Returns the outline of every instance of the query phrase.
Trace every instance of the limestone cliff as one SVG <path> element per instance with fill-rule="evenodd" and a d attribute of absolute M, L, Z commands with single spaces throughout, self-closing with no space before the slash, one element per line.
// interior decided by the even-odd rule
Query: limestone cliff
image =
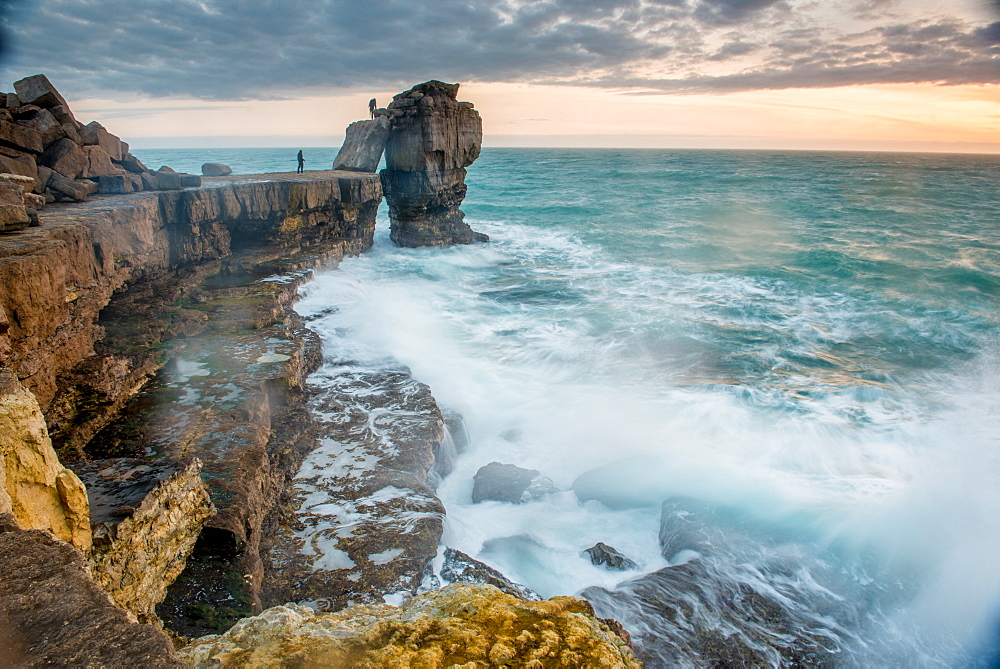
<path fill-rule="evenodd" d="M 107 592 L 118 605 L 134 614 L 140 622 L 160 625 L 154 609 L 165 598 L 167 587 L 174 582 L 183 569 L 207 518 L 215 512 L 201 477 L 202 463 L 197 458 L 177 463 L 169 462 L 151 463 L 127 458 L 92 462 L 77 469 L 86 485 L 91 502 L 94 543 L 90 564 L 94 580 Z"/>
<path fill-rule="evenodd" d="M 254 618 L 244 619 L 223 636 L 205 637 L 179 650 L 182 657 L 193 665 L 207 667 L 288 666 L 381 668 L 477 666 L 641 668 L 627 641 L 595 617 L 589 603 L 571 596 L 530 603 L 502 593 L 492 586 L 455 584 L 411 599 L 398 609 L 387 605 L 355 606 L 336 613 L 318 613 L 309 608 L 293 605 L 275 607 Z"/>
<path fill-rule="evenodd" d="M 464 214 L 459 208 L 467 192 L 465 183 L 466 169 L 479 155 L 482 143 L 482 120 L 471 103 L 457 101 L 458 84 L 446 84 L 439 81 L 429 81 L 395 96 L 387 109 L 392 126 L 385 149 L 386 169 L 381 172 L 382 182 L 390 212 L 392 241 L 406 247 L 464 244 L 488 240 L 487 236 L 473 231 L 464 221 Z"/>
<path fill-rule="evenodd" d="M 22 387 L 10 372 L 0 367 L 0 513 L 12 513 L 20 528 L 47 530 L 85 552 L 91 548 L 91 534 L 89 508 L 85 488 L 76 475 L 61 465 L 52 446 L 40 408 L 31 392 Z"/>

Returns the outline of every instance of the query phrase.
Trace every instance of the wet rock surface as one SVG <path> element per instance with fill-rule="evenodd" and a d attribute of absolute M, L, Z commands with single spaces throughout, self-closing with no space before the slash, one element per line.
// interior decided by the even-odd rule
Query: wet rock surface
<path fill-rule="evenodd" d="M 127 612 L 114 605 L 109 597 L 89 576 L 84 558 L 78 551 L 41 530 L 19 530 L 10 515 L 0 515 L 0 620 L 0 661 L 6 666 L 118 666 L 183 667 L 187 665 L 179 659 L 166 635 L 154 626 L 138 624 Z"/>
<path fill-rule="evenodd" d="M 215 512 L 201 477 L 202 463 L 196 459 L 173 462 L 123 458 L 76 465 L 76 472 L 87 487 L 95 540 L 89 562 L 94 580 L 110 594 L 115 603 L 134 614 L 140 622 L 160 624 L 154 609 L 165 597 L 167 589 L 182 571 L 206 520 Z"/>
<path fill-rule="evenodd" d="M 309 381 L 319 445 L 306 459 L 274 517 L 274 538 L 267 555 L 269 577 L 262 596 L 266 603 L 311 601 L 327 610 L 337 610 L 354 603 L 382 602 L 384 594 L 406 596 L 416 593 L 439 546 L 445 510 L 428 485 L 428 474 L 434 463 L 434 450 L 444 437 L 443 417 L 427 386 L 415 381 L 405 369 L 371 369 L 330 358 Z"/>
<path fill-rule="evenodd" d="M 536 470 L 531 470 L 508 464 L 493 462 L 478 470 L 474 478 L 474 486 L 471 499 L 475 503 L 486 501 L 498 501 L 518 504 L 533 501 L 558 490 L 551 480 L 543 476 Z"/>
<path fill-rule="evenodd" d="M 386 167 L 381 176 L 391 218 L 391 238 L 396 244 L 408 247 L 449 245 L 488 241 L 488 237 L 471 229 L 459 207 L 467 192 L 465 183 L 466 169 L 479 155 L 482 143 L 482 120 L 471 103 L 457 101 L 458 85 L 429 81 L 395 96 L 387 109 L 391 125 L 385 151 Z"/>
<path fill-rule="evenodd" d="M 600 541 L 596 545 L 583 551 L 595 566 L 604 566 L 609 569 L 620 571 L 625 571 L 637 569 L 638 565 L 632 560 L 622 554 L 614 548 Z"/>
<path fill-rule="evenodd" d="M 287 666 L 291 664 L 320 667 L 491 666 L 641 667 L 626 641 L 594 616 L 588 602 L 570 597 L 555 597 L 546 601 L 528 602 L 483 585 L 454 585 L 413 598 L 398 609 L 390 606 L 356 606 L 338 613 L 318 613 L 310 608 L 292 605 L 272 608 L 255 618 L 244 620 L 223 636 L 201 639 L 179 651 L 186 661 L 199 666 Z"/>
<path fill-rule="evenodd" d="M 507 594 L 529 601 L 540 601 L 542 597 L 530 589 L 523 585 L 513 582 L 497 570 L 475 559 L 460 551 L 447 547 L 444 554 L 444 561 L 440 574 L 442 579 L 448 583 L 468 583 L 488 585 L 495 587 Z"/>

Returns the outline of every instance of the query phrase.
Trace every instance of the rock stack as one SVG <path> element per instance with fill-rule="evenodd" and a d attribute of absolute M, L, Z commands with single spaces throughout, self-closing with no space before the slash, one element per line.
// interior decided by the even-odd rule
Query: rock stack
<path fill-rule="evenodd" d="M 392 240 L 398 245 L 408 247 L 464 244 L 489 240 L 486 235 L 473 231 L 464 221 L 464 214 L 459 208 L 467 192 L 465 183 L 466 169 L 479 156 L 482 143 L 482 121 L 471 103 L 457 101 L 458 84 L 429 81 L 395 96 L 387 109 L 391 126 L 385 150 L 387 168 L 381 172 L 383 188 L 390 211 Z"/>
<path fill-rule="evenodd" d="M 200 185 L 200 177 L 175 173 L 171 170 L 151 171 L 129 152 L 129 146 L 96 121 L 85 125 L 76 120 L 66 101 L 44 75 L 35 75 L 14 82 L 15 93 L 0 94 L 0 173 L 27 178 L 19 180 L 7 176 L 0 180 L 0 231 L 20 229 L 38 220 L 32 211 L 47 201 L 82 201 L 93 193 L 120 194 L 146 190 L 171 190 Z M 23 196 L 21 206 L 16 203 L 18 195 Z M 32 192 L 42 198 L 28 197 Z"/>

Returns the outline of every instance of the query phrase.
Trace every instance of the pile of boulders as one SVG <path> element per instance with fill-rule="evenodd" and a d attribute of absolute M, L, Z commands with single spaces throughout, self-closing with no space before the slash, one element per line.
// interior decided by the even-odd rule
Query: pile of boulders
<path fill-rule="evenodd" d="M 82 201 L 93 193 L 120 194 L 146 190 L 171 190 L 200 185 L 200 176 L 176 173 L 168 168 L 152 171 L 128 151 L 130 147 L 95 121 L 85 125 L 76 120 L 66 101 L 44 75 L 35 75 L 14 82 L 15 93 L 0 94 L 0 174 L 28 177 L 33 183 L 6 177 L 0 185 L 0 231 L 13 229 L 37 220 L 37 216 L 27 212 L 41 205 L 35 198 L 24 202 L 25 213 L 8 209 L 14 204 L 16 187 L 41 196 L 47 201 Z"/>

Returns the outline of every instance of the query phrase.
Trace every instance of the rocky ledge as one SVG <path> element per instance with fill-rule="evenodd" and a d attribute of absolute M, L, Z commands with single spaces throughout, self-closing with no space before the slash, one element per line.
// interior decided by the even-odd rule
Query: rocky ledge
<path fill-rule="evenodd" d="M 399 608 L 386 605 L 370 606 L 358 605 L 332 614 L 297 605 L 279 606 L 241 622 L 224 635 L 205 637 L 180 650 L 181 656 L 195 667 L 299 666 L 322 667 L 434 667 L 474 666 L 640 668 L 627 639 L 606 623 L 597 619 L 587 601 L 571 597 L 557 597 L 547 600 L 530 602 L 508 595 L 491 586 L 456 584 L 411 599 Z"/>

